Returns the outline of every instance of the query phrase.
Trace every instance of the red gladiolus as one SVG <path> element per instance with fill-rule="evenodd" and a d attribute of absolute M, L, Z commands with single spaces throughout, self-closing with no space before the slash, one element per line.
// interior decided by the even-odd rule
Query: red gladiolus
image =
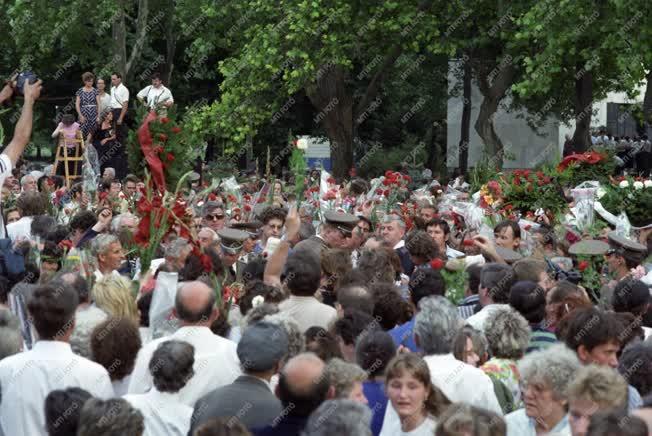
<path fill-rule="evenodd" d="M 167 153 L 166 158 L 167 161 L 171 162 L 175 160 L 175 158 L 173 154 L 171 153 Z"/>
<path fill-rule="evenodd" d="M 518 186 L 521 185 L 521 180 L 519 176 L 517 175 L 516 175 L 513 180 L 514 185 Z"/>
<path fill-rule="evenodd" d="M 177 134 L 181 132 L 183 130 L 180 127 L 176 126 L 171 129 L 171 132 Z"/>
<path fill-rule="evenodd" d="M 444 266 L 444 262 L 443 260 L 439 258 L 436 258 L 430 261 L 430 266 L 434 269 L 442 269 Z"/>
<path fill-rule="evenodd" d="M 170 120 L 168 119 L 170 118 L 164 117 L 160 119 L 160 122 L 163 124 L 167 124 Z"/>
<path fill-rule="evenodd" d="M 153 148 L 153 151 L 158 154 L 159 154 L 163 152 L 163 147 L 161 146 L 157 146 Z"/>
<path fill-rule="evenodd" d="M 166 141 L 168 138 L 168 136 L 162 133 L 161 132 L 158 136 L 159 140 L 164 141 Z"/>
<path fill-rule="evenodd" d="M 244 206 L 244 211 L 246 212 L 250 212 L 252 209 L 250 205 L 246 204 Z"/>
<path fill-rule="evenodd" d="M 474 244 L 474 240 L 470 239 L 464 239 L 463 241 L 463 245 L 466 246 L 473 246 Z"/>
<path fill-rule="evenodd" d="M 390 195 L 390 190 L 385 190 L 384 192 L 383 190 L 383 194 L 386 198 L 387 197 Z"/>
<path fill-rule="evenodd" d="M 541 180 L 542 179 L 544 178 L 544 173 L 541 171 L 537 171 L 536 174 L 537 178 Z"/>
<path fill-rule="evenodd" d="M 329 177 L 327 180 L 327 183 L 330 184 L 335 184 L 336 182 L 336 181 L 333 177 Z"/>
<path fill-rule="evenodd" d="M 589 262 L 585 260 L 581 261 L 580 261 L 578 265 L 578 269 L 581 273 L 589 267 Z"/>

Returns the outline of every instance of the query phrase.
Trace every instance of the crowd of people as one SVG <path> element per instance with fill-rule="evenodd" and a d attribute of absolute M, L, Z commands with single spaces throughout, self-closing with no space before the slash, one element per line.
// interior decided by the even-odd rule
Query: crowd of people
<path fill-rule="evenodd" d="M 418 196 L 408 187 L 396 209 L 378 213 L 363 198 L 373 185 L 355 175 L 340 184 L 341 194 L 354 206 L 345 211 L 301 202 L 282 180 L 269 181 L 255 174 L 237 184 L 243 199 L 269 189 L 268 196 L 249 211 L 222 185 L 202 191 L 202 174 L 195 174 L 177 195 L 187 200 L 188 236 L 174 225 L 154 251 L 154 259 L 145 265 L 134 239 L 143 218 L 137 202 L 146 193 L 146 182 L 133 174 L 121 174 L 112 166 L 105 167 L 94 197 L 79 182 L 69 187 L 59 177 L 26 172 L 19 159 L 30 138 L 33 105 L 42 83 L 25 84 L 23 108 L 13 137 L 0 156 L 3 204 L 0 255 L 0 433 L 13 436 L 206 435 L 358 435 L 409 436 L 647 435 L 652 429 L 652 327 L 650 253 L 652 229 L 640 229 L 629 238 L 610 228 L 596 241 L 569 225 L 564 231 L 578 240 L 559 234 L 544 215 L 534 222 L 503 219 L 485 233 L 445 207 L 447 191 L 470 198 L 461 180 L 425 180 Z M 117 123 L 125 121 L 118 75 L 114 77 L 110 101 L 93 88 L 93 76 L 84 75 L 85 86 L 78 92 L 79 129 L 91 136 L 105 129 L 101 106 L 110 107 Z M 582 255 L 598 256 L 605 261 L 595 289 L 582 284 Z M 138 96 L 169 103 L 158 81 Z M 312 170 L 305 182 L 317 181 L 316 191 L 325 174 Z M 0 94 L 0 100 L 15 91 L 9 83 Z"/>

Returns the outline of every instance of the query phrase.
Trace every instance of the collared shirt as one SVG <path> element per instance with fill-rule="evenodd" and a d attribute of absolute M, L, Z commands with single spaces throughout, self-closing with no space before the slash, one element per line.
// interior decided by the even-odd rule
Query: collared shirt
<path fill-rule="evenodd" d="M 453 259 L 463 257 L 465 256 L 465 253 L 456 250 L 447 245 L 446 246 L 446 255 L 448 259 Z"/>
<path fill-rule="evenodd" d="M 466 323 L 470 325 L 475 329 L 481 332 L 484 332 L 484 324 L 491 314 L 503 308 L 508 307 L 508 305 L 504 304 L 490 304 L 485 306 L 478 312 L 466 319 Z"/>
<path fill-rule="evenodd" d="M 158 345 L 167 340 L 175 339 L 188 342 L 195 347 L 194 375 L 179 393 L 181 402 L 192 407 L 198 399 L 217 388 L 231 383 L 241 374 L 240 365 L 236 350 L 237 346 L 234 342 L 216 335 L 207 327 L 186 326 L 180 328 L 173 334 L 154 340 L 147 344 L 139 351 L 129 387 L 129 394 L 139 394 L 147 392 L 152 386 L 152 377 L 149 371 L 149 362 Z"/>
<path fill-rule="evenodd" d="M 405 242 L 402 238 L 393 248 L 395 250 L 396 250 L 405 246 Z"/>
<path fill-rule="evenodd" d="M 334 308 L 320 302 L 313 296 L 297 296 L 291 295 L 290 298 L 280 303 L 279 306 L 280 311 L 288 314 L 297 322 L 302 333 L 312 326 L 319 326 L 328 329 L 332 321 L 336 320 L 337 313 Z"/>
<path fill-rule="evenodd" d="M 122 109 L 123 102 L 128 102 L 129 98 L 129 91 L 124 84 L 121 83 L 117 86 L 113 86 L 111 89 L 111 102 L 110 104 L 112 109 Z"/>
<path fill-rule="evenodd" d="M 182 403 L 178 393 L 160 392 L 154 386 L 150 391 L 144 394 L 134 395 L 125 395 L 123 398 L 141 412 L 144 418 L 145 430 L 142 436 L 157 436 L 161 435 L 182 436 L 186 436 L 190 428 L 190 421 L 192 417 L 193 409 L 187 405 Z"/>
<path fill-rule="evenodd" d="M 151 85 L 144 88 L 138 92 L 137 97 L 143 99 L 147 102 L 147 106 L 151 108 L 155 108 L 159 104 L 170 102 L 174 102 L 172 94 L 169 89 L 162 85 L 158 88 Z"/>
<path fill-rule="evenodd" d="M 507 425 L 507 436 L 536 436 L 535 419 L 528 417 L 525 412 L 525 409 L 519 409 L 505 416 L 505 420 Z M 552 436 L 570 436 L 571 433 L 568 421 L 568 415 L 565 415 L 551 430 L 547 435 Z"/>
<path fill-rule="evenodd" d="M 56 341 L 38 341 L 31 350 L 8 357 L 0 361 L 0 384 L 1 388 L 0 421 L 4 434 L 14 436 L 47 436 L 44 413 L 44 402 L 47 395 L 53 390 L 77 387 L 87 390 L 93 396 L 105 399 L 111 398 L 114 394 L 109 376 L 106 370 L 100 365 L 73 353 L 68 343 Z"/>

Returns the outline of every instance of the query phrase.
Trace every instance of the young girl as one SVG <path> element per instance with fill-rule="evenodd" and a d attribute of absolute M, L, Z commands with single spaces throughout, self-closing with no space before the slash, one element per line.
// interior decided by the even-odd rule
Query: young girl
<path fill-rule="evenodd" d="M 75 155 L 75 148 L 78 143 L 73 140 L 81 139 L 81 131 L 79 123 L 76 122 L 74 116 L 71 114 L 66 114 L 62 116 L 62 120 L 52 134 L 52 138 L 58 138 L 61 133 L 64 139 L 64 142 L 68 150 L 68 157 L 79 157 L 83 152 L 81 145 L 78 150 L 80 155 Z M 79 162 L 68 162 L 69 174 L 79 174 Z M 56 175 L 65 175 L 65 170 L 63 165 L 58 165 Z"/>
<path fill-rule="evenodd" d="M 416 354 L 410 353 L 404 353 L 394 358 L 389 364 L 386 370 L 386 379 L 385 384 L 387 396 L 394 410 L 398 416 L 400 422 L 388 422 L 383 428 L 382 435 L 410 436 L 433 436 L 436 426 L 436 420 L 451 403 L 441 391 L 431 383 L 430 372 L 426 362 Z"/>

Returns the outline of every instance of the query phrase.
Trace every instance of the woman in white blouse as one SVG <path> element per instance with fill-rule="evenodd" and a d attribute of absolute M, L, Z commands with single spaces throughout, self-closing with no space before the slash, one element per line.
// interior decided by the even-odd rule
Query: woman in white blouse
<path fill-rule="evenodd" d="M 399 418 L 395 428 L 383 428 L 381 434 L 401 436 L 430 436 L 434 434 L 437 419 L 451 403 L 441 391 L 431 383 L 431 378 L 427 363 L 418 355 L 411 353 L 406 353 L 398 356 L 391 361 L 386 370 L 386 394 Z"/>

